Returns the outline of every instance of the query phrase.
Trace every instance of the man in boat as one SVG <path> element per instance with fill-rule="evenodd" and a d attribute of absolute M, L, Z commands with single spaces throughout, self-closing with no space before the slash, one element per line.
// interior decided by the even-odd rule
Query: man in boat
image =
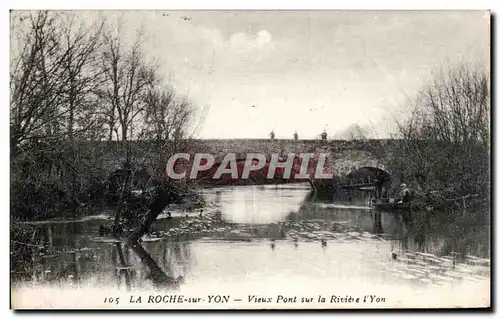
<path fill-rule="evenodd" d="M 405 184 L 404 183 L 400 185 L 401 192 L 400 190 L 400 195 L 397 201 L 395 202 L 400 203 L 409 203 L 412 201 L 413 197 L 413 193 L 411 189 Z"/>

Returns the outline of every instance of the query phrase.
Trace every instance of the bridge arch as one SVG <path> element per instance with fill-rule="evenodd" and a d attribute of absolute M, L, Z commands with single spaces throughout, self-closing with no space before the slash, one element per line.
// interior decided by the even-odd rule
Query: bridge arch
<path fill-rule="evenodd" d="M 366 166 L 362 166 L 362 167 L 355 169 L 349 173 L 345 177 L 345 182 L 349 184 L 361 184 L 365 183 L 367 184 L 379 182 L 383 184 L 388 184 L 391 180 L 391 175 L 384 169 L 380 167 Z"/>

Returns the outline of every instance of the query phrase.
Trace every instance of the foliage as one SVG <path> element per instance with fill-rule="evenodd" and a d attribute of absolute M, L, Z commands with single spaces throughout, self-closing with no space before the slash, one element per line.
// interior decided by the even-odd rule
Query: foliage
<path fill-rule="evenodd" d="M 489 80 L 487 74 L 470 66 L 463 65 L 441 73 L 432 83 L 421 90 L 415 102 L 412 114 L 406 121 L 399 123 L 398 142 L 391 149 L 389 161 L 397 181 L 413 184 L 420 192 L 438 191 L 447 193 L 450 197 L 472 194 L 479 194 L 483 197 L 489 197 L 490 181 L 490 154 L 489 115 L 490 109 Z"/>

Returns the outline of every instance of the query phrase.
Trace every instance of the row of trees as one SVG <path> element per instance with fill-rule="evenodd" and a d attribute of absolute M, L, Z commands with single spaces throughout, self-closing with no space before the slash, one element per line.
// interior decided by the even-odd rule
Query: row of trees
<path fill-rule="evenodd" d="M 133 37 L 123 32 L 123 24 L 103 20 L 90 23 L 77 14 L 52 12 L 12 12 L 11 16 L 10 121 L 11 171 L 11 271 L 22 276 L 29 274 L 41 240 L 38 230 L 18 221 L 18 219 L 40 219 L 75 216 L 108 204 L 114 200 L 117 206 L 113 233 L 118 239 L 125 222 L 133 222 L 136 227 L 127 239 L 133 249 L 148 266 L 156 282 L 171 283 L 172 279 L 166 275 L 137 241 L 147 231 L 165 206 L 181 198 L 186 189 L 169 183 L 164 178 L 161 163 L 171 154 L 187 146 L 194 108 L 186 99 L 177 95 L 158 72 L 158 66 L 143 52 L 140 32 Z M 140 198 L 140 202 L 127 201 L 126 195 L 140 167 L 141 176 L 148 176 L 148 183 L 155 185 L 150 195 Z M 109 178 L 109 173 L 122 166 L 113 176 L 118 178 Z M 115 189 L 114 196 L 109 196 L 111 188 Z"/>
<path fill-rule="evenodd" d="M 12 198 L 13 215 L 51 215 L 66 208 L 77 210 L 87 200 L 96 199 L 96 195 L 102 193 L 107 172 L 102 157 L 113 150 L 113 145 L 120 145 L 119 153 L 128 167 L 137 166 L 134 149 L 138 140 L 156 148 L 149 159 L 152 166 L 159 163 L 162 152 L 173 152 L 188 136 L 188 129 L 193 113 L 193 106 L 184 98 L 178 96 L 157 71 L 158 67 L 142 50 L 140 32 L 131 39 L 123 36 L 123 24 L 103 20 L 90 23 L 75 14 L 51 12 L 12 12 L 11 17 L 12 35 L 10 82 L 11 86 L 10 123 Z"/>
<path fill-rule="evenodd" d="M 490 251 L 491 175 L 490 163 L 491 157 L 490 112 L 490 81 L 488 71 L 476 65 L 462 64 L 441 72 L 429 83 L 424 86 L 413 101 L 410 116 L 403 121 L 399 121 L 397 133 L 393 136 L 398 140 L 388 150 L 388 161 L 395 187 L 403 182 L 412 187 L 416 196 L 415 200 L 428 203 L 438 209 L 428 212 L 420 212 L 413 214 L 413 220 L 401 234 L 405 240 L 402 248 L 406 248 L 406 240 L 412 238 L 420 250 L 427 250 L 427 241 L 430 236 L 438 236 L 440 244 L 434 251 L 443 256 L 454 253 L 489 256 Z"/>

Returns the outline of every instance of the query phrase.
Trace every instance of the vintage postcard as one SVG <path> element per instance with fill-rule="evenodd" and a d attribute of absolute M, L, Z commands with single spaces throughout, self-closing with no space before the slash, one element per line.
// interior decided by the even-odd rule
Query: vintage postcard
<path fill-rule="evenodd" d="M 491 308 L 491 254 L 490 11 L 103 11 L 11 11 L 10 17 L 10 268 L 12 309 L 389 309 L 416 308 Z"/>

